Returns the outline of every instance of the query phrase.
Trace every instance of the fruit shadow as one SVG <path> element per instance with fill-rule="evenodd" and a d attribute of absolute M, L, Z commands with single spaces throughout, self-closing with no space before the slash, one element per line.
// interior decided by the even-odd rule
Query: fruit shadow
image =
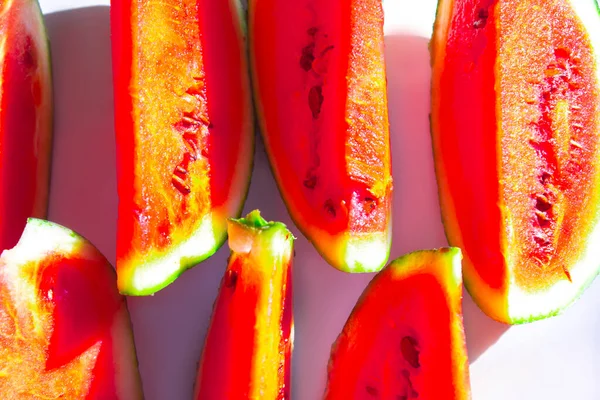
<path fill-rule="evenodd" d="M 64 11 L 46 15 L 46 22 L 52 48 L 55 95 L 55 131 L 49 219 L 74 229 L 89 239 L 114 263 L 115 255 L 117 205 L 109 18 L 109 7 L 101 6 Z M 429 71 L 427 42 L 423 37 L 393 36 L 386 38 L 395 183 L 396 184 L 393 257 L 418 249 L 446 245 L 440 222 L 428 127 L 429 94 Z M 295 349 L 293 359 L 293 390 L 295 399 L 321 398 L 325 384 L 329 351 L 356 301 L 373 274 L 356 275 L 344 274 L 328 266 L 290 220 L 273 179 L 260 137 L 257 137 L 253 177 L 244 213 L 256 208 L 261 210 L 265 218 L 285 222 L 297 238 L 294 277 Z M 226 245 L 212 257 L 154 296 L 128 299 L 146 399 L 189 398 L 192 394 L 197 365 L 219 284 L 227 261 L 228 249 Z M 496 340 L 506 328 L 485 317 L 465 295 L 465 323 L 471 360 L 475 359 Z"/>
<path fill-rule="evenodd" d="M 394 34 L 385 37 L 388 93 L 394 184 L 395 188 L 393 206 L 393 241 L 391 259 L 411 251 L 448 245 L 441 220 L 436 179 L 434 169 L 429 119 L 430 107 L 430 86 L 431 70 L 427 38 L 405 34 Z M 468 355 L 471 363 L 496 342 L 509 327 L 489 318 L 476 306 L 465 290 L 463 305 L 464 322 L 467 340 Z"/>

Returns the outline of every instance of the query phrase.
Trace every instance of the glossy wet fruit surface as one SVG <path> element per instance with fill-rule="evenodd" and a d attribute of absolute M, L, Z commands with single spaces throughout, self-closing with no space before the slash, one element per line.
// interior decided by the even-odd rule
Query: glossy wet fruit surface
<path fill-rule="evenodd" d="M 330 264 L 341 270 L 349 272 L 367 272 L 381 269 L 387 260 L 390 243 L 390 224 L 392 185 L 385 67 L 383 56 L 383 11 L 379 0 L 355 0 L 347 2 L 252 0 L 249 4 L 249 26 L 253 79 L 258 113 L 266 148 L 279 189 L 296 224 Z"/>
<path fill-rule="evenodd" d="M 213 254 L 224 241 L 226 234 L 226 218 L 239 215 L 248 188 L 253 150 L 253 127 L 244 33 L 236 0 L 217 2 L 188 0 L 156 2 L 117 1 L 111 9 L 118 167 L 119 213 L 117 272 L 119 276 L 119 288 L 124 293 L 136 295 L 150 294 L 166 286 L 185 270 Z"/>
<path fill-rule="evenodd" d="M 555 314 L 572 302 L 597 273 L 599 264 L 592 255 L 598 225 L 600 176 L 597 161 L 600 151 L 598 138 L 600 89 L 598 77 L 597 24 L 600 19 L 592 1 L 508 1 L 466 1 L 442 1 L 439 6 L 433 45 L 433 96 L 432 129 L 442 211 L 449 241 L 465 250 L 465 283 L 478 303 L 490 316 L 505 322 L 523 322 Z"/>
<path fill-rule="evenodd" d="M 52 141 L 52 79 L 50 69 L 50 57 L 45 28 L 41 12 L 36 0 L 13 0 L 0 3 L 0 222 L 0 250 L 13 247 L 17 242 L 24 228 L 28 217 L 45 217 L 47 212 Z"/>
<path fill-rule="evenodd" d="M 291 355 L 293 343 L 292 278 L 293 236 L 282 223 L 265 221 L 258 211 L 253 211 L 244 218 L 230 221 L 228 231 L 231 254 L 215 305 L 201 360 L 196 386 L 196 399 L 262 399 L 285 400 L 291 398 Z"/>

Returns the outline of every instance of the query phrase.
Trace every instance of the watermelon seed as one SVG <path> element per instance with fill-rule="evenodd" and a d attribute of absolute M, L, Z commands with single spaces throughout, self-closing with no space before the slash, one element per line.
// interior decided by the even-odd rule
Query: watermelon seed
<path fill-rule="evenodd" d="M 550 210 L 552 206 L 552 205 L 546 196 L 542 195 L 543 194 L 538 194 L 536 197 L 536 206 L 535 204 L 536 209 L 542 212 L 545 212 Z"/>
<path fill-rule="evenodd" d="M 184 115 L 182 119 L 184 121 L 190 125 L 192 126 L 196 126 L 199 125 L 199 121 L 191 116 L 189 115 Z"/>
<path fill-rule="evenodd" d="M 367 393 L 372 396 L 377 397 L 378 397 L 379 393 L 378 389 L 372 386 L 367 385 L 366 388 Z"/>
<path fill-rule="evenodd" d="M 192 160 L 196 160 L 198 157 L 199 150 L 197 145 L 195 136 L 187 134 L 183 134 L 183 140 L 185 145 Z"/>
<path fill-rule="evenodd" d="M 197 97 L 199 101 L 202 94 L 202 90 L 204 86 L 204 84 L 202 80 L 196 80 L 196 86 L 189 87 L 186 91 L 186 93 L 192 96 Z"/>
<path fill-rule="evenodd" d="M 329 199 L 325 201 L 324 206 L 325 210 L 331 217 L 335 218 L 336 216 L 336 212 L 334 204 L 332 200 L 330 199 Z"/>
<path fill-rule="evenodd" d="M 227 271 L 225 279 L 225 286 L 229 288 L 235 288 L 237 282 L 238 276 L 237 272 L 231 269 Z"/>
<path fill-rule="evenodd" d="M 550 182 L 549 181 L 551 177 L 551 174 L 545 172 L 541 175 L 540 180 L 540 182 L 544 185 L 545 185 Z"/>
<path fill-rule="evenodd" d="M 419 359 L 419 353 L 416 347 L 418 342 L 413 338 L 409 336 L 404 336 L 401 341 L 401 352 L 405 360 L 414 368 L 420 368 Z"/>
<path fill-rule="evenodd" d="M 322 92 L 322 86 L 314 86 L 310 89 L 308 98 L 309 106 L 311 110 L 313 119 L 317 119 L 319 116 L 324 98 Z"/>
<path fill-rule="evenodd" d="M 472 26 L 476 29 L 480 29 L 484 28 L 487 22 L 489 15 L 488 11 L 486 9 L 480 8 L 478 12 L 477 17 Z"/>
<path fill-rule="evenodd" d="M 309 189 L 314 189 L 317 183 L 317 177 L 311 172 L 309 172 L 307 177 L 303 182 L 304 186 Z"/>
<path fill-rule="evenodd" d="M 175 168 L 175 172 L 174 173 L 182 177 L 183 179 L 188 173 L 188 171 L 180 165 L 179 165 Z"/>
<path fill-rule="evenodd" d="M 191 189 L 182 178 L 175 174 L 173 174 L 172 177 L 172 183 L 178 191 L 180 191 L 182 194 L 187 195 L 191 192 Z"/>
<path fill-rule="evenodd" d="M 318 28 L 316 27 L 312 27 L 308 29 L 307 32 L 308 35 L 313 36 L 318 32 Z"/>
<path fill-rule="evenodd" d="M 313 52 L 314 54 L 314 49 L 315 45 L 316 44 L 312 43 L 303 48 L 302 50 L 302 54 L 300 60 L 300 65 L 303 70 L 307 72 L 311 70 L 312 68 L 312 64 L 315 58 Z"/>

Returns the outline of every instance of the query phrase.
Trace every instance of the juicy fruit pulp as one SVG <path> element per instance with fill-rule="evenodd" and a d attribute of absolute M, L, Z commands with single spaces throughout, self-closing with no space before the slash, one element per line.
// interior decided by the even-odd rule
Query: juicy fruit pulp
<path fill-rule="evenodd" d="M 380 0 L 320 1 L 250 0 L 249 5 L 249 24 L 252 67 L 257 108 L 267 151 L 281 193 L 296 224 L 330 264 L 339 269 L 350 272 L 376 271 L 384 266 L 389 253 L 391 228 L 390 223 L 392 186 L 385 72 L 383 57 L 383 13 Z"/>
<path fill-rule="evenodd" d="M 368 400 L 373 399 L 435 399 L 454 400 L 470 398 L 470 385 L 461 307 L 462 290 L 460 249 L 454 248 L 415 252 L 404 256 L 394 261 L 374 278 L 362 295 L 333 347 L 329 368 L 329 378 L 325 396 L 327 400 L 342 399 Z"/>
<path fill-rule="evenodd" d="M 247 191 L 253 151 L 251 104 L 244 35 L 236 0 L 216 1 L 192 0 L 141 1 L 115 1 L 111 8 L 118 170 L 119 212 L 117 255 L 118 286 L 122 293 L 136 295 L 150 294 L 166 286 L 185 270 L 213 254 L 224 241 L 226 234 L 226 218 L 239 215 Z"/>
<path fill-rule="evenodd" d="M 111 266 L 93 245 L 66 228 L 43 220 L 30 219 L 16 247 L 3 252 L 0 258 L 0 378 L 0 398 L 142 399 L 141 389 L 129 317 L 124 298 L 117 292 L 115 276 Z"/>
<path fill-rule="evenodd" d="M 49 50 L 42 15 L 36 0 L 3 1 L 0 5 L 0 222 L 0 250 L 11 248 L 16 244 L 25 226 L 28 217 L 46 217 L 47 209 L 50 169 L 50 160 L 52 133 L 52 93 Z"/>
<path fill-rule="evenodd" d="M 229 243 L 232 251 L 215 306 L 199 370 L 195 399 L 247 399 L 282 400 L 290 398 L 290 377 L 293 321 L 292 310 L 292 271 L 293 237 L 283 224 L 265 221 L 256 210 L 243 219 L 229 221 Z"/>
<path fill-rule="evenodd" d="M 465 284 L 477 302 L 487 314 L 500 321 L 518 323 L 553 315 L 572 302 L 597 273 L 599 263 L 593 253 L 598 241 L 598 219 L 600 210 L 599 117 L 600 88 L 598 78 L 598 52 L 593 43 L 599 43 L 598 16 L 592 0 L 540 0 L 443 0 L 439 4 L 432 49 L 433 64 L 432 95 L 432 132 L 443 217 L 449 242 L 465 251 Z"/>

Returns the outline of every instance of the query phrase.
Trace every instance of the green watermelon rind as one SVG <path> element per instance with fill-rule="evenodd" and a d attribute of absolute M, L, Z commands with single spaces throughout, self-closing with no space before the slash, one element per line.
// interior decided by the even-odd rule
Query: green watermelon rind
<path fill-rule="evenodd" d="M 116 283 L 116 273 L 104 255 L 86 238 L 68 228 L 50 221 L 34 218 L 29 218 L 19 241 L 14 248 L 3 251 L 0 257 L 3 263 L 0 267 L 9 263 L 18 266 L 27 264 L 48 257 L 52 257 L 58 254 L 66 256 L 77 255 L 88 260 L 98 260 L 105 265 L 105 271 Z M 116 364 L 116 371 L 115 381 L 118 393 L 122 394 L 124 399 L 136 399 L 140 400 L 144 398 L 141 380 L 138 370 L 138 362 L 131 322 L 125 300 L 122 307 L 117 314 L 111 328 L 112 337 L 120 350 L 116 356 L 120 357 Z M 115 294 L 117 294 L 117 289 L 115 284 Z"/>
<path fill-rule="evenodd" d="M 175 281 L 185 272 L 211 257 L 220 249 L 227 239 L 227 230 L 215 229 L 213 219 L 217 217 L 210 211 L 192 235 L 186 240 L 166 252 L 162 252 L 158 255 L 146 257 L 144 264 L 135 267 L 135 271 L 127 272 L 127 278 L 119 278 L 119 293 L 130 296 L 143 296 L 152 295 L 168 286 Z M 239 198 L 235 201 L 227 200 L 233 207 L 233 215 L 239 217 L 242 213 L 249 191 L 254 161 L 253 157 L 255 144 L 254 133 L 254 114 L 250 112 L 248 132 L 249 139 L 248 154 L 242 159 L 247 160 L 247 165 L 243 166 L 237 165 L 235 170 L 247 172 L 244 174 L 238 173 L 245 184 L 240 189 Z M 243 55 L 249 69 L 248 41 L 246 19 L 242 3 L 238 0 L 228 0 L 235 15 L 240 38 L 243 44 Z M 252 104 L 251 83 L 248 77 L 248 101 Z M 244 76 L 248 75 L 248 71 L 243 71 Z M 239 164 L 241 159 L 237 159 Z"/>

